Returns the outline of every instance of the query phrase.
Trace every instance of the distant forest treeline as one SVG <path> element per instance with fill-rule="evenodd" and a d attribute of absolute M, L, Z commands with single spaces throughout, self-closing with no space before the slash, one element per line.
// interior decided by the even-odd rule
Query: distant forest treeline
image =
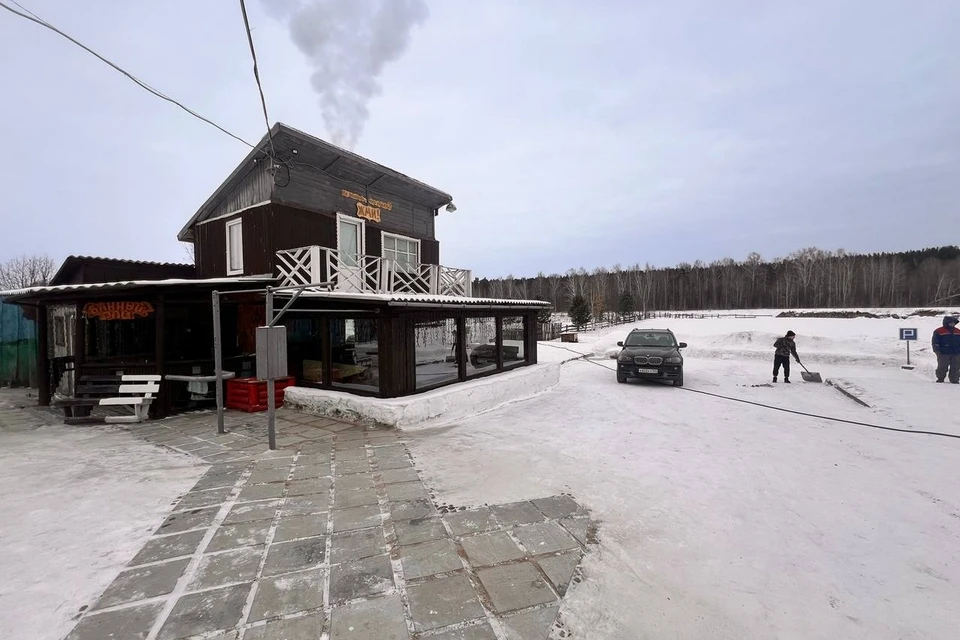
<path fill-rule="evenodd" d="M 672 268 L 654 268 L 649 265 L 615 266 L 611 269 L 572 269 L 563 275 L 541 273 L 532 278 L 475 279 L 473 296 L 515 299 L 541 299 L 551 302 L 557 311 L 567 311 L 571 300 L 579 294 L 586 299 L 595 318 L 607 311 L 636 311 L 716 309 L 950 306 L 960 304 L 960 246 L 946 246 L 898 253 L 854 254 L 841 250 L 834 252 L 808 248 L 768 263 L 756 252 L 739 262 L 729 258 L 710 263 L 682 263 Z"/>

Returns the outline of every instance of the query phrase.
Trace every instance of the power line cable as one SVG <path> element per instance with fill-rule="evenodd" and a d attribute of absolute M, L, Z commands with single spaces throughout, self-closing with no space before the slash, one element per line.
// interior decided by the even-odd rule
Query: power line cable
<path fill-rule="evenodd" d="M 774 406 L 740 398 L 732 397 L 687 387 L 681 387 L 681 390 L 700 394 L 730 401 L 738 402 L 772 410 L 824 420 L 876 429 L 901 433 L 928 435 L 947 438 L 960 439 L 960 435 L 940 432 L 890 427 L 810 413 Z M 589 354 L 584 354 L 568 348 L 542 342 L 538 344 L 569 351 L 580 356 L 560 363 L 565 364 L 578 361 L 590 363 L 610 371 L 616 371 L 616 369 L 607 366 L 599 362 L 589 359 Z"/>
<path fill-rule="evenodd" d="M 46 21 L 40 18 L 13 0 L 9 0 L 26 12 L 23 13 L 0 1 L 0 6 L 15 15 L 44 27 L 58 34 L 86 51 L 123 75 L 153 95 L 173 104 L 185 111 L 194 117 L 212 126 L 238 141 L 252 148 L 256 146 L 189 108 L 176 100 L 166 95 L 80 42 Z"/>
<path fill-rule="evenodd" d="M 267 130 L 267 135 L 271 151 L 271 157 L 276 161 L 277 155 L 274 146 L 264 93 L 260 79 L 256 54 L 250 26 L 244 0 L 239 0 L 250 50 L 253 62 L 253 71 L 259 93 Z"/>

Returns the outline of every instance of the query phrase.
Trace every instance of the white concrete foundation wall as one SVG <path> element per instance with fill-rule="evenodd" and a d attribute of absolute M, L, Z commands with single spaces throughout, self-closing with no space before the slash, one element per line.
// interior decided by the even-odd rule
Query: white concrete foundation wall
<path fill-rule="evenodd" d="M 413 428 L 438 419 L 446 421 L 458 420 L 498 408 L 509 403 L 534 397 L 556 386 L 560 379 L 560 366 L 557 362 L 534 365 L 476 380 L 456 384 L 436 390 L 406 397 L 386 399 L 359 396 L 344 392 L 298 387 L 285 388 L 284 405 L 307 413 L 352 421 L 370 426 Z"/>

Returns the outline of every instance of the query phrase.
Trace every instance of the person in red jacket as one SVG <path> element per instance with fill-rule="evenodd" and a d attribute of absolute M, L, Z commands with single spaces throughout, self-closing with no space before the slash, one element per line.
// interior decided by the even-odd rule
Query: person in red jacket
<path fill-rule="evenodd" d="M 943 383 L 949 372 L 949 381 L 954 384 L 960 384 L 960 330 L 957 317 L 948 316 L 943 319 L 943 326 L 935 330 L 933 334 L 932 344 L 933 352 L 937 355 L 938 365 L 936 376 L 938 383 Z"/>

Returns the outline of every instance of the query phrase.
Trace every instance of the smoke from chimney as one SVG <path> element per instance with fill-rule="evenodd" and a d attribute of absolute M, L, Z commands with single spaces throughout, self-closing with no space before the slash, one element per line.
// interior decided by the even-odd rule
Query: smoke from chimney
<path fill-rule="evenodd" d="M 379 94 L 381 89 L 378 79 L 386 64 L 399 58 L 409 44 L 412 28 L 426 20 L 429 12 L 423 0 L 262 0 L 269 13 L 289 27 L 292 40 L 306 56 L 312 68 L 311 83 L 318 95 L 323 119 L 332 142 L 349 149 L 354 147 L 360 136 L 369 114 L 367 106 L 371 98 Z"/>

